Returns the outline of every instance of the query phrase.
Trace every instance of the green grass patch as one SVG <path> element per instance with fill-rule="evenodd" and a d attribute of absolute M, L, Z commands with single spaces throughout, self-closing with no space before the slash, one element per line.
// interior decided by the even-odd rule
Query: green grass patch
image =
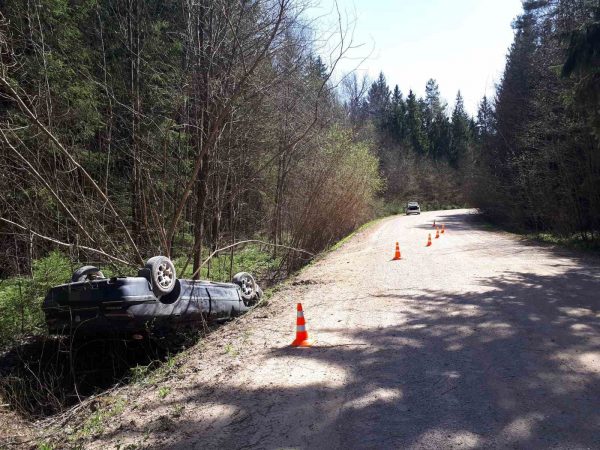
<path fill-rule="evenodd" d="M 580 233 L 575 233 L 567 236 L 549 232 L 529 232 L 504 225 L 496 224 L 483 214 L 479 214 L 473 218 L 477 226 L 481 229 L 488 231 L 505 232 L 526 238 L 537 243 L 558 246 L 570 249 L 596 253 L 600 253 L 600 240 L 591 239 L 589 235 L 586 239 Z"/>
<path fill-rule="evenodd" d="M 239 272 L 249 272 L 258 279 L 278 269 L 281 263 L 281 256 L 273 257 L 272 248 L 255 243 L 251 243 L 234 248 L 233 259 L 230 250 L 226 250 L 215 256 L 201 269 L 200 278 L 223 282 L 230 282 L 232 276 Z M 190 278 L 194 272 L 191 264 L 186 264 L 187 258 L 176 258 L 174 262 L 177 272 L 177 276 L 181 278 Z"/>
<path fill-rule="evenodd" d="M 73 268 L 68 258 L 62 253 L 56 251 L 43 258 L 36 260 L 33 264 L 33 277 L 16 277 L 0 280 L 0 349 L 6 348 L 16 341 L 28 335 L 45 334 L 45 324 L 41 306 L 48 289 L 53 286 L 64 283 L 70 279 Z"/>
<path fill-rule="evenodd" d="M 600 241 L 596 240 L 585 239 L 579 234 L 575 234 L 568 236 L 562 236 L 547 232 L 542 232 L 540 233 L 534 233 L 526 234 L 526 237 L 539 243 L 555 245 L 567 248 L 585 251 L 600 252 Z"/>
<path fill-rule="evenodd" d="M 89 415 L 79 430 L 70 436 L 70 441 L 75 442 L 81 439 L 102 434 L 107 423 L 113 418 L 122 414 L 126 405 L 126 400 L 123 398 L 106 397 L 102 399 L 102 404 L 99 408 Z"/>
<path fill-rule="evenodd" d="M 37 448 L 37 450 L 54 450 L 55 448 L 55 447 L 48 443 L 43 442 L 45 443 L 40 443 Z"/>
<path fill-rule="evenodd" d="M 160 387 L 159 388 L 157 394 L 160 399 L 165 399 L 169 394 L 171 392 L 171 388 L 170 387 L 162 386 Z"/>

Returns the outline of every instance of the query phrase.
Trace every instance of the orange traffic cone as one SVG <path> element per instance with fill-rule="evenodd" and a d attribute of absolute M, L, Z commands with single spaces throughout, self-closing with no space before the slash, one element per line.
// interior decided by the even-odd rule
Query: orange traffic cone
<path fill-rule="evenodd" d="M 429 233 L 428 238 L 428 240 L 426 246 L 428 247 L 432 245 L 431 233 Z"/>
<path fill-rule="evenodd" d="M 436 227 L 436 234 L 435 238 L 438 239 L 440 236 L 440 231 L 439 227 Z"/>
<path fill-rule="evenodd" d="M 401 254 L 398 241 L 396 243 L 395 254 L 393 260 L 400 260 L 401 258 Z"/>
<path fill-rule="evenodd" d="M 306 325 L 304 317 L 301 303 L 297 303 L 297 326 L 296 337 L 290 346 L 297 347 L 310 347 L 311 345 L 308 339 L 308 334 L 306 330 Z"/>
<path fill-rule="evenodd" d="M 435 218 L 432 226 L 434 229 L 436 226 L 436 222 Z"/>
<path fill-rule="evenodd" d="M 445 226 L 443 223 L 442 226 L 441 233 L 444 234 L 445 232 Z"/>

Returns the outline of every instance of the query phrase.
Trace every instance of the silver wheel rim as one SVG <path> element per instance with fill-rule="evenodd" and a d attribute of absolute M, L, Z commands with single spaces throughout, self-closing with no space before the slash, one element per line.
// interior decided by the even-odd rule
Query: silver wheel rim
<path fill-rule="evenodd" d="M 250 296 L 253 292 L 253 284 L 252 280 L 247 277 L 243 277 L 241 280 L 241 289 L 244 296 Z"/>
<path fill-rule="evenodd" d="M 169 288 L 174 281 L 172 268 L 168 263 L 162 262 L 158 267 L 156 271 L 156 277 L 158 285 L 162 288 L 165 289 Z"/>

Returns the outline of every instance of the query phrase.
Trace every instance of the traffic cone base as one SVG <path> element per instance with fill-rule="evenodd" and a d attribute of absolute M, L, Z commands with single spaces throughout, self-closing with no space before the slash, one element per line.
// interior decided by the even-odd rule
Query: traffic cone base
<path fill-rule="evenodd" d="M 395 254 L 393 260 L 400 260 L 401 258 L 401 254 L 398 241 L 396 243 Z"/>
<path fill-rule="evenodd" d="M 310 347 L 311 344 L 308 338 L 308 334 L 306 330 L 306 325 L 304 317 L 301 303 L 297 303 L 297 324 L 296 337 L 290 346 L 297 347 Z"/>

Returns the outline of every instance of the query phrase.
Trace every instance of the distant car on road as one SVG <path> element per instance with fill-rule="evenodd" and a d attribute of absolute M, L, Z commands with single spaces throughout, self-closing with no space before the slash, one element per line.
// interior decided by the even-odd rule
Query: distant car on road
<path fill-rule="evenodd" d="M 413 214 L 420 214 L 421 210 L 418 202 L 408 202 L 406 209 L 406 215 Z"/>
<path fill-rule="evenodd" d="M 204 321 L 228 319 L 248 311 L 262 297 L 262 291 L 250 274 L 245 272 L 237 273 L 230 283 L 222 283 L 177 279 L 174 265 L 168 257 L 157 256 L 149 259 L 135 277 L 116 277 L 106 278 L 96 266 L 84 266 L 74 272 L 70 282 L 50 289 L 45 298 L 42 306 L 50 334 L 78 336 L 118 336 L 139 338 L 149 332 L 168 331 L 185 326 L 197 326 Z"/>

